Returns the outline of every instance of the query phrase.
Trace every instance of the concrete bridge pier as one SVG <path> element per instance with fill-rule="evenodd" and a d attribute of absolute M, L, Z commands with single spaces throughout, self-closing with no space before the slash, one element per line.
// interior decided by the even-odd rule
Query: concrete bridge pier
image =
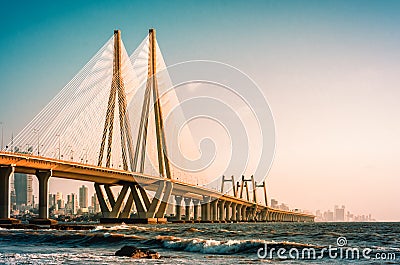
<path fill-rule="evenodd" d="M 185 197 L 184 199 L 185 205 L 185 220 L 188 221 L 190 220 L 190 208 L 191 200 L 193 199 Z"/>
<path fill-rule="evenodd" d="M 273 222 L 277 222 L 278 220 L 277 221 L 278 217 L 277 215 L 279 215 L 275 212 L 273 212 L 272 215 L 272 220 Z"/>
<path fill-rule="evenodd" d="M 16 219 L 12 218 L 10 218 L 10 177 L 14 172 L 14 168 L 11 164 L 10 166 L 0 166 L 0 224 L 11 224 L 20 223 L 20 221 Z"/>
<path fill-rule="evenodd" d="M 52 175 L 52 170 L 37 170 L 35 174 L 38 180 L 39 184 L 39 214 L 38 219 L 31 220 L 30 223 L 37 224 L 49 225 L 57 223 L 55 220 L 49 219 L 49 212 L 48 197 L 49 191 L 48 193 L 49 185 L 49 180 Z"/>
<path fill-rule="evenodd" d="M 226 221 L 225 220 L 225 209 L 224 209 L 226 202 L 224 200 L 220 200 L 218 205 L 219 211 L 219 220 L 222 222 Z"/>
<path fill-rule="evenodd" d="M 239 204 L 237 205 L 236 220 L 237 222 L 241 222 L 242 220 L 242 211 L 243 205 Z"/>
<path fill-rule="evenodd" d="M 213 198 L 210 204 L 211 204 L 211 219 L 214 223 L 215 222 L 218 220 L 218 200 L 214 198 Z"/>
<path fill-rule="evenodd" d="M 228 202 L 228 200 L 225 204 L 226 206 L 225 213 L 225 217 L 224 221 L 225 220 L 228 222 L 232 221 L 231 220 L 231 207 L 230 209 L 232 202 Z"/>
<path fill-rule="evenodd" d="M 257 211 L 256 206 L 256 205 L 254 206 L 252 206 L 248 208 L 248 221 L 253 222 L 257 221 L 256 220 Z"/>
<path fill-rule="evenodd" d="M 232 203 L 231 206 L 232 210 L 230 219 L 232 222 L 236 222 L 237 218 L 236 220 L 237 212 L 237 205 L 236 203 Z"/>
<path fill-rule="evenodd" d="M 200 201 L 195 199 L 191 200 L 193 201 L 193 211 L 194 209 L 193 217 L 194 221 L 197 221 L 199 217 L 199 205 Z"/>
<path fill-rule="evenodd" d="M 181 220 L 181 214 L 182 216 L 181 209 L 182 196 L 175 196 L 175 204 L 176 202 L 175 209 L 175 219 L 179 221 Z"/>
<path fill-rule="evenodd" d="M 268 221 L 267 220 L 267 215 L 268 211 L 267 213 L 268 210 L 267 209 L 263 209 L 261 213 L 262 213 L 261 216 L 261 220 L 264 222 Z"/>
<path fill-rule="evenodd" d="M 246 222 L 247 220 L 247 213 L 248 207 L 244 205 L 242 208 L 242 216 L 241 218 L 242 222 Z"/>
<path fill-rule="evenodd" d="M 209 222 L 210 220 L 210 197 L 208 196 L 203 196 L 203 200 L 201 205 L 202 211 L 201 216 L 201 220 L 204 222 Z"/>

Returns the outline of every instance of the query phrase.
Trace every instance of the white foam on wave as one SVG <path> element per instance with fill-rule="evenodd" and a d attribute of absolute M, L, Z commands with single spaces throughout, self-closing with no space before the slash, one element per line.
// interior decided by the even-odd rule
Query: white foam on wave
<path fill-rule="evenodd" d="M 175 237 L 171 236 L 157 236 L 156 239 L 162 241 L 163 247 L 170 249 L 187 251 L 190 252 L 197 252 L 207 254 L 231 254 L 240 252 L 248 249 L 255 248 L 266 241 L 261 240 L 234 240 L 220 241 L 209 239 L 209 240 L 197 238 L 185 239 Z"/>
<path fill-rule="evenodd" d="M 375 249 L 379 251 L 391 251 L 400 252 L 400 248 L 394 247 L 390 247 L 376 246 L 372 246 L 372 249 Z"/>
<path fill-rule="evenodd" d="M 97 231 L 108 230 L 112 231 L 123 230 L 129 230 L 132 228 L 124 223 L 120 224 L 122 225 L 110 226 L 111 227 L 100 226 L 96 226 L 96 228 L 91 230 L 92 231 Z"/>
<path fill-rule="evenodd" d="M 119 263 L 119 258 L 109 254 L 108 255 L 103 253 L 98 254 L 94 253 L 17 253 L 1 254 L 0 252 L 0 264 L 51 264 L 59 264 L 63 263 L 72 264 L 115 264 Z"/>
<path fill-rule="evenodd" d="M 124 223 L 120 224 L 122 225 L 108 226 L 101 226 L 103 225 L 97 226 L 91 230 L 91 232 L 102 231 L 119 231 L 123 230 L 128 231 L 126 230 L 141 231 L 170 231 L 170 229 L 166 227 L 155 227 L 147 226 L 149 227 L 132 225 L 127 225 Z"/>
<path fill-rule="evenodd" d="M 184 238 L 180 238 L 172 236 L 157 236 L 155 239 L 161 242 L 163 247 L 169 249 L 185 251 L 190 252 L 197 252 L 207 254 L 232 254 L 242 252 L 251 249 L 259 248 L 265 244 L 272 245 L 282 245 L 298 247 L 300 248 L 305 247 L 311 247 L 309 246 L 318 247 L 312 245 L 286 241 L 277 242 L 273 241 L 268 241 L 259 239 L 253 240 L 230 240 L 220 241 L 211 239 L 191 238 L 188 239 Z"/>

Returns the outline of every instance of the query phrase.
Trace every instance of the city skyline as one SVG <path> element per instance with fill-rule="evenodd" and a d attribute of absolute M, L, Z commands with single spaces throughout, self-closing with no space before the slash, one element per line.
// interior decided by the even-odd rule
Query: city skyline
<path fill-rule="evenodd" d="M 101 1 L 97 3 L 69 3 L 61 8 L 56 4 L 38 6 L 28 3 L 21 12 L 16 4 L 10 3 L 1 11 L 4 22 L 0 27 L 6 32 L 0 41 L 0 46 L 5 53 L 0 64 L 3 85 L 0 91 L 0 98 L 5 102 L 0 107 L 0 117 L 4 145 L 8 143 L 60 90 L 80 69 L 109 37 L 115 28 L 120 28 L 129 53 L 138 45 L 150 27 L 157 28 L 159 42 L 168 64 L 200 58 L 224 62 L 239 68 L 256 81 L 268 100 L 275 118 L 277 139 L 275 160 L 267 179 L 268 195 L 292 206 L 313 211 L 343 204 L 356 213 L 370 212 L 378 220 L 400 220 L 398 185 L 400 170 L 396 159 L 400 149 L 398 118 L 400 110 L 396 100 L 400 83 L 398 78 L 400 37 L 396 27 L 400 22 L 396 12 L 400 4 L 395 1 L 387 1 L 382 5 L 369 1 L 339 1 L 335 3 L 297 2 L 291 5 L 270 1 L 255 1 L 251 6 L 236 2 L 228 6 L 221 2 L 213 4 L 213 9 L 206 8 L 200 3 L 189 6 L 176 2 L 168 4 L 158 2 L 153 8 L 155 20 L 145 17 L 150 5 L 126 2 L 116 5 Z M 83 183 L 60 180 L 50 180 L 50 191 L 58 190 L 66 194 Z M 113 18 L 112 14 L 120 14 L 109 22 L 99 18 L 105 15 Z M 176 11 L 186 24 L 171 16 Z M 93 185 L 86 184 L 92 194 Z M 96 12 L 91 11 L 94 5 L 98 7 Z"/>

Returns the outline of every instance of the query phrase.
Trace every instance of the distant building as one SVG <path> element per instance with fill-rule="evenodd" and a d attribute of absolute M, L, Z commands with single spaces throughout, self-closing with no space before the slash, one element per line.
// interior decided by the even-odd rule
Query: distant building
<path fill-rule="evenodd" d="M 274 199 L 271 199 L 271 207 L 274 208 L 278 208 L 278 201 Z"/>
<path fill-rule="evenodd" d="M 56 198 L 56 194 L 51 194 L 50 192 L 49 197 L 49 208 L 52 208 L 54 210 L 58 210 Z"/>
<path fill-rule="evenodd" d="M 63 209 L 64 209 L 65 206 L 64 202 L 63 195 L 61 192 L 57 192 L 56 195 L 56 200 L 57 208 L 58 210 Z"/>
<path fill-rule="evenodd" d="M 334 213 L 334 221 L 340 222 L 344 222 L 345 220 L 345 207 L 343 204 L 341 208 L 340 208 L 337 206 L 335 206 Z"/>
<path fill-rule="evenodd" d="M 72 193 L 68 195 L 67 196 L 66 212 L 69 214 L 75 215 L 76 213 L 77 215 L 78 206 L 78 202 L 77 195 L 74 193 Z"/>
<path fill-rule="evenodd" d="M 15 210 L 16 210 L 16 197 L 14 185 L 14 176 L 12 175 L 10 179 L 10 209 Z"/>
<path fill-rule="evenodd" d="M 287 205 L 283 203 L 279 206 L 279 209 L 286 211 L 289 211 L 289 209 L 288 205 Z"/>
<path fill-rule="evenodd" d="M 84 185 L 82 185 L 79 189 L 79 206 L 82 210 L 84 208 L 88 208 L 88 188 Z"/>
<path fill-rule="evenodd" d="M 93 211 L 93 213 L 97 213 L 100 212 L 100 208 L 98 200 L 96 193 L 94 193 L 94 194 L 91 198 L 91 207 Z"/>
<path fill-rule="evenodd" d="M 332 211 L 328 210 L 327 212 L 324 212 L 324 219 L 326 222 L 330 222 L 334 221 L 334 213 Z"/>
<path fill-rule="evenodd" d="M 33 206 L 33 202 L 32 200 L 33 196 L 33 192 L 32 183 L 33 180 L 31 175 L 22 174 L 18 173 L 14 173 L 14 182 L 15 198 L 15 202 L 17 207 L 26 206 Z"/>

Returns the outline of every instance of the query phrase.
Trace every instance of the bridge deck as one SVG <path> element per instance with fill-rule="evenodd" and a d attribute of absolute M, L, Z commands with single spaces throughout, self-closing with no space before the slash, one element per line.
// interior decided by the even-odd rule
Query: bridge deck
<path fill-rule="evenodd" d="M 234 203 L 239 203 L 248 206 L 254 206 L 255 204 L 244 199 L 238 198 L 227 194 L 223 194 L 217 191 L 203 187 L 178 181 L 173 179 L 164 179 L 156 176 L 152 176 L 136 172 L 132 172 L 110 168 L 96 166 L 74 162 L 54 159 L 25 154 L 18 154 L 6 152 L 0 152 L 0 165 L 8 166 L 13 165 L 16 173 L 35 174 L 37 170 L 52 170 L 52 177 L 77 180 L 93 182 L 104 184 L 114 184 L 116 185 L 129 182 L 132 183 L 137 183 L 144 186 L 147 190 L 156 191 L 158 186 L 158 181 L 171 181 L 174 186 L 172 194 L 198 199 L 202 200 L 202 196 L 210 196 L 216 198 L 221 198 L 226 201 Z M 289 213 L 301 216 L 307 216 L 312 217 L 312 215 L 301 213 L 297 213 L 285 211 L 268 207 L 263 205 L 257 204 L 257 208 L 268 209 L 268 211 L 283 213 Z"/>

